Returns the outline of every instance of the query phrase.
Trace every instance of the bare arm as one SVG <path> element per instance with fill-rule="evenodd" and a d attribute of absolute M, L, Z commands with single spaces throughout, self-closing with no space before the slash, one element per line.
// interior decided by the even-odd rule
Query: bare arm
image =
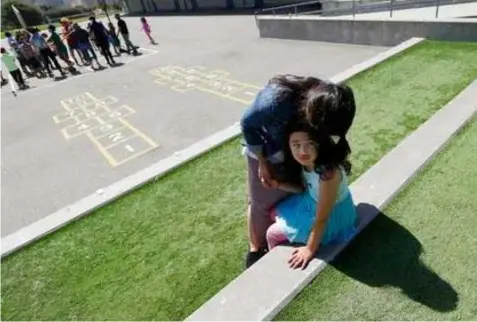
<path fill-rule="evenodd" d="M 321 180 L 320 185 L 320 199 L 317 206 L 315 223 L 313 227 L 308 240 L 307 246 L 313 254 L 317 251 L 322 239 L 329 216 L 335 204 L 338 193 L 338 190 L 341 179 L 341 172 L 337 169 L 335 169 L 330 179 L 326 180 Z"/>

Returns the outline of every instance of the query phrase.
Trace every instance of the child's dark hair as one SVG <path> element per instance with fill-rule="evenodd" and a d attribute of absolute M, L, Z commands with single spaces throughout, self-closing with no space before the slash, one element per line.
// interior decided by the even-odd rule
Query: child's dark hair
<path fill-rule="evenodd" d="M 146 22 L 146 18 L 145 17 L 141 17 L 140 20 L 142 22 Z"/>
<path fill-rule="evenodd" d="M 325 180 L 330 179 L 330 174 L 334 170 L 341 167 L 344 169 L 347 175 L 351 175 L 351 164 L 348 158 L 351 152 L 349 144 L 345 136 L 336 141 L 336 137 L 328 135 L 326 132 L 321 131 L 310 125 L 307 120 L 297 117 L 288 123 L 285 133 L 286 143 L 284 144 L 285 148 L 285 166 L 287 170 L 287 177 L 289 182 L 303 186 L 304 184 L 303 178 L 301 173 L 302 169 L 301 165 L 294 159 L 289 146 L 289 139 L 292 133 L 297 132 L 303 132 L 307 133 L 312 141 L 315 142 L 317 151 L 317 158 L 315 161 L 315 171 L 320 174 L 320 179 Z"/>

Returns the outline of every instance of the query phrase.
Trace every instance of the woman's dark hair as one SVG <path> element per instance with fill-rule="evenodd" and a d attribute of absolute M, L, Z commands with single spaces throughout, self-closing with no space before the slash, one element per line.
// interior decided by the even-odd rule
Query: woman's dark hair
<path fill-rule="evenodd" d="M 279 94 L 279 99 L 286 97 L 292 97 L 295 102 L 296 106 L 299 107 L 305 93 L 311 88 L 319 85 L 325 82 L 319 78 L 313 77 L 300 76 L 288 74 L 283 74 L 281 75 L 277 75 L 271 78 L 268 83 L 270 85 L 278 85 L 281 90 Z"/>
<path fill-rule="evenodd" d="M 301 103 L 301 111 L 304 118 L 309 122 L 312 127 L 319 129 L 319 131 L 330 135 L 335 135 L 344 138 L 351 126 L 355 116 L 356 110 L 355 100 L 353 91 L 349 86 L 342 84 L 335 84 L 328 82 L 323 82 L 316 86 L 312 87 L 303 95 L 303 99 Z"/>
<path fill-rule="evenodd" d="M 286 140 L 285 147 L 285 162 L 287 182 L 304 186 L 304 180 L 302 174 L 302 167 L 294 158 L 289 146 L 289 139 L 292 133 L 297 132 L 304 132 L 308 134 L 311 140 L 316 143 L 317 155 L 315 162 L 315 171 L 320 174 L 321 180 L 327 180 L 331 178 L 330 173 L 335 169 L 341 167 L 345 170 L 346 174 L 350 176 L 352 167 L 349 158 L 351 151 L 348 141 L 344 137 L 335 142 L 333 138 L 325 132 L 319 130 L 309 124 L 307 120 L 297 117 L 289 122 L 287 127 L 285 136 Z"/>

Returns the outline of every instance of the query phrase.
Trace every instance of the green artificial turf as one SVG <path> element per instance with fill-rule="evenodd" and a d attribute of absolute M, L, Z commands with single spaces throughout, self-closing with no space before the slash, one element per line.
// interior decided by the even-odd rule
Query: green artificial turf
<path fill-rule="evenodd" d="M 246 169 L 237 139 L 219 148 L 160 179 L 99 210 L 87 217 L 2 260 L 2 276 L 1 319 L 8 320 L 182 320 L 243 271 L 243 260 L 247 247 L 245 223 L 246 195 Z M 477 77 L 477 44 L 426 42 L 356 77 L 348 83 L 355 89 L 358 106 L 356 120 L 350 135 L 353 149 L 353 179 L 360 175 L 422 122 L 427 119 Z"/>
<path fill-rule="evenodd" d="M 328 268 L 287 307 L 277 316 L 277 320 L 466 320 L 477 320 L 477 257 L 477 212 L 477 121 L 473 121 L 453 141 L 445 152 L 441 153 L 389 207 L 368 226 Z"/>

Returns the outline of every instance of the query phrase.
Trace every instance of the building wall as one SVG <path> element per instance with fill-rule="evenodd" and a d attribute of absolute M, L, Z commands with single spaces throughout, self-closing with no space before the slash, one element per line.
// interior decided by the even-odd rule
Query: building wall
<path fill-rule="evenodd" d="M 124 0 L 128 9 L 128 13 L 133 14 L 142 14 L 143 12 L 150 13 L 174 11 L 190 11 L 192 8 L 191 0 Z M 197 0 L 198 7 L 203 10 L 212 9 L 226 9 L 226 4 L 227 0 Z M 305 0 L 264 0 L 265 4 L 265 7 L 272 7 L 294 3 L 302 2 Z M 255 4 L 255 0 L 232 0 L 236 9 L 253 8 Z"/>

